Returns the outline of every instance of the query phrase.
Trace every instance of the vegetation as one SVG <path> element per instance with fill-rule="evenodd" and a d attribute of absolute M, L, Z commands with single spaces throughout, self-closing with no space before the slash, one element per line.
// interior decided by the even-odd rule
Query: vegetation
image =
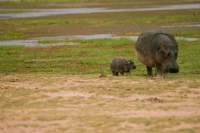
<path fill-rule="evenodd" d="M 138 67 L 136 71 L 132 72 L 136 75 L 145 75 L 145 67 L 137 60 L 135 56 L 134 49 L 135 41 L 125 38 L 119 39 L 102 39 L 80 40 L 70 40 L 71 42 L 75 42 L 79 45 L 67 45 L 69 43 L 69 39 L 53 40 L 40 40 L 39 43 L 45 43 L 50 46 L 25 47 L 23 46 L 0 46 L 1 57 L 0 55 L 1 64 L 0 69 L 1 73 L 14 73 L 18 72 L 23 73 L 32 73 L 67 74 L 101 74 L 103 73 L 110 74 L 109 63 L 114 57 L 119 56 L 129 59 L 132 59 Z M 182 75 L 189 74 L 187 75 L 199 76 L 200 71 L 199 60 L 193 60 L 200 58 L 200 56 L 198 53 L 200 49 L 199 46 L 200 40 L 194 42 L 183 40 L 178 40 L 179 46 L 178 64 L 180 65 L 180 71 L 179 76 Z M 66 45 L 60 46 L 51 46 L 52 42 L 54 44 L 61 42 Z"/>

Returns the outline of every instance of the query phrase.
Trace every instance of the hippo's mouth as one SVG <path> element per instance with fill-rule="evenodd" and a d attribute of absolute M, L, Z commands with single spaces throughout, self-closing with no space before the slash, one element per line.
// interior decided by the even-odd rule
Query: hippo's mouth
<path fill-rule="evenodd" d="M 175 62 L 169 62 L 165 64 L 162 64 L 163 70 L 163 72 L 168 73 L 178 73 L 179 71 L 179 67 L 177 63 Z"/>
<path fill-rule="evenodd" d="M 165 68 L 164 71 L 166 73 L 178 73 L 179 72 L 179 68 L 177 67 L 173 67 L 169 68 Z"/>
<path fill-rule="evenodd" d="M 132 69 L 136 69 L 136 65 L 135 67 L 134 65 Z"/>
<path fill-rule="evenodd" d="M 170 69 L 169 72 L 172 73 L 178 73 L 179 71 L 179 69 L 177 68 L 172 68 L 174 69 Z"/>

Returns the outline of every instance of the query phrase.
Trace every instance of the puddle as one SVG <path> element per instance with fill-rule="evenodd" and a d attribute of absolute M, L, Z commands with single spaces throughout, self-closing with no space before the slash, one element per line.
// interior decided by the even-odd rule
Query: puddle
<path fill-rule="evenodd" d="M 11 45 L 18 45 L 31 46 L 36 46 L 37 42 L 37 40 L 14 40 L 10 41 L 0 41 L 0 45 L 2 46 L 6 45 L 4 46 Z"/>
<path fill-rule="evenodd" d="M 74 8 L 72 9 L 29 9 L 31 10 L 27 9 L 25 9 L 29 12 L 15 13 L 6 13 L 0 14 L 0 19 L 18 18 L 22 18 L 35 17 L 42 17 L 51 15 L 55 15 L 72 14 L 78 14 L 91 13 L 100 12 L 104 10 L 104 8 Z"/>
<path fill-rule="evenodd" d="M 166 28 L 170 28 L 183 27 L 200 27 L 200 24 L 196 23 L 198 24 L 182 24 L 169 26 L 162 26 L 160 27 Z"/>
<path fill-rule="evenodd" d="M 190 42 L 195 41 L 199 40 L 199 38 L 193 38 L 181 37 L 174 37 L 178 40 L 181 40 L 192 41 Z"/>
<path fill-rule="evenodd" d="M 129 38 L 133 40 L 137 40 L 138 36 L 114 36 L 111 34 L 97 34 L 93 35 L 83 35 L 69 36 L 69 38 L 74 39 L 107 39 L 105 38 L 110 39 L 116 39 L 125 38 Z"/>
<path fill-rule="evenodd" d="M 98 8 L 76 8 L 58 9 L 27 9 L 26 8 L 27 12 L 15 13 L 0 13 L 0 19 L 6 19 L 19 18 L 36 17 L 40 17 L 52 15 L 56 15 L 73 14 L 77 14 L 94 13 L 112 12 L 123 12 L 140 11 L 150 11 L 167 10 L 173 10 L 190 9 L 200 9 L 200 4 L 186 4 L 182 5 L 172 5 L 162 6 L 154 7 L 144 8 L 120 9 L 116 9 Z M 0 10 L 9 10 L 7 9 L 3 9 L 3 8 Z M 11 10 L 13 10 L 12 8 Z"/>
<path fill-rule="evenodd" d="M 61 46 L 66 45 L 70 46 L 79 45 L 81 44 L 74 42 L 69 42 L 63 43 L 65 42 L 55 43 L 47 43 L 49 44 L 45 43 L 39 43 L 38 41 L 43 39 L 42 37 L 41 39 L 25 40 L 20 40 L 4 41 L 0 41 L 0 46 L 9 46 L 16 45 L 20 45 L 28 47 L 43 46 Z M 60 37 L 55 38 L 57 37 L 55 37 L 50 38 L 48 39 L 54 39 L 58 40 L 62 38 Z"/>
<path fill-rule="evenodd" d="M 58 46 L 67 45 L 69 46 L 80 45 L 80 43 L 71 41 L 71 42 L 52 43 L 40 43 L 37 41 L 42 40 L 57 40 L 66 39 L 66 38 L 70 40 L 79 39 L 113 39 L 128 38 L 136 41 L 138 37 L 139 36 L 115 36 L 111 34 L 97 34 L 93 35 L 82 35 L 68 36 L 52 37 L 47 37 L 39 38 L 31 40 L 20 40 L 4 41 L 0 41 L 0 46 L 18 45 L 26 46 L 26 47 L 43 46 Z M 195 41 L 196 41 L 200 38 L 195 38 L 179 37 L 174 37 L 178 40 Z"/>
<path fill-rule="evenodd" d="M 79 39 L 107 39 L 105 38 L 110 39 L 116 39 L 125 38 L 129 38 L 133 40 L 137 40 L 138 36 L 114 36 L 110 34 L 97 34 L 93 35 L 83 35 L 67 36 L 51 37 L 45 37 L 29 40 L 20 40 L 4 41 L 0 41 L 0 46 L 18 45 L 20 45 L 29 47 L 40 46 L 59 46 L 66 45 L 70 46 L 79 45 L 81 44 L 77 42 L 69 42 L 53 43 L 39 43 L 39 40 L 57 40 L 66 39 L 66 38 L 70 40 Z"/>

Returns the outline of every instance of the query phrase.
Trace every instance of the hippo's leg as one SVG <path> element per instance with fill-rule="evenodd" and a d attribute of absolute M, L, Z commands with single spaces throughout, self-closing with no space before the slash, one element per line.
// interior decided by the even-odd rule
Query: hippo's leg
<path fill-rule="evenodd" d="M 118 76 L 119 72 L 115 72 L 115 75 Z"/>
<path fill-rule="evenodd" d="M 127 74 L 127 76 L 131 77 L 130 70 L 126 72 Z"/>
<path fill-rule="evenodd" d="M 163 66 L 157 65 L 156 68 L 155 72 L 157 73 L 155 73 L 157 78 L 165 78 L 166 77 L 166 73 L 163 72 L 162 67 Z"/>
<path fill-rule="evenodd" d="M 120 72 L 121 75 L 124 76 L 124 72 Z"/>
<path fill-rule="evenodd" d="M 152 76 L 153 75 L 152 72 L 152 67 L 150 67 L 146 66 L 147 70 L 147 76 Z"/>
<path fill-rule="evenodd" d="M 113 76 L 117 75 L 115 73 L 115 71 L 112 71 Z"/>

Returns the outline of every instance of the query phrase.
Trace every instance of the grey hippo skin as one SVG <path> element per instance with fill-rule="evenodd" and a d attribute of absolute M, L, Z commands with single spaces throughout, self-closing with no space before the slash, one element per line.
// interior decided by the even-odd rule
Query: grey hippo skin
<path fill-rule="evenodd" d="M 177 60 L 178 50 L 178 44 L 175 39 L 174 36 L 165 31 L 157 30 L 152 30 L 144 32 L 138 37 L 138 38 L 135 46 L 137 59 L 146 66 L 147 70 L 147 75 L 149 76 L 153 76 L 152 70 L 152 66 L 156 68 L 156 77 L 161 77 L 165 78 L 167 75 L 167 73 L 178 73 L 179 71 L 179 67 L 176 61 Z"/>
<path fill-rule="evenodd" d="M 121 75 L 124 75 L 124 72 L 128 73 L 129 77 L 130 75 L 130 70 L 132 69 L 136 69 L 136 66 L 135 66 L 133 61 L 131 60 L 127 60 L 123 58 L 119 57 L 115 57 L 115 59 L 114 57 L 110 63 L 110 68 L 112 72 L 113 76 L 118 76 L 119 72 Z"/>

